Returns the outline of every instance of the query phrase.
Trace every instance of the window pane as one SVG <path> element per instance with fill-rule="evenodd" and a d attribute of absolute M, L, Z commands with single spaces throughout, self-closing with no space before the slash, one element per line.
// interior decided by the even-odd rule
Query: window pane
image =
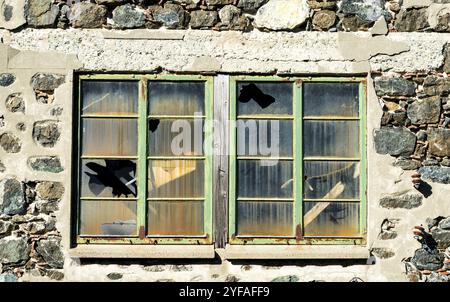
<path fill-rule="evenodd" d="M 237 179 L 238 197 L 264 197 L 293 198 L 293 161 L 271 161 L 249 160 L 238 160 L 237 172 L 238 171 Z"/>
<path fill-rule="evenodd" d="M 304 164 L 304 177 L 305 181 L 303 190 L 305 198 L 315 199 L 328 198 L 332 199 L 349 198 L 359 199 L 359 183 L 360 167 L 359 162 L 345 162 L 315 161 L 311 162 L 307 161 Z"/>
<path fill-rule="evenodd" d="M 238 202 L 237 215 L 237 227 L 238 235 L 249 235 L 272 236 L 291 236 L 293 233 L 293 202 Z"/>
<path fill-rule="evenodd" d="M 80 235 L 116 235 L 121 236 L 136 235 L 136 201 L 125 201 L 115 200 L 101 201 L 83 200 L 81 202 L 80 227 Z"/>
<path fill-rule="evenodd" d="M 163 81 L 159 82 L 149 82 L 149 111 L 150 115 L 194 115 L 194 113 L 199 113 L 202 115 L 204 112 L 205 86 L 205 82 L 170 82 Z"/>
<path fill-rule="evenodd" d="M 341 157 L 359 157 L 359 121 L 304 121 L 304 141 L 303 143 L 305 156 L 318 156 Z"/>
<path fill-rule="evenodd" d="M 136 162 L 129 160 L 82 160 L 81 185 L 81 197 L 137 197 L 136 167 Z"/>
<path fill-rule="evenodd" d="M 83 141 L 82 142 L 82 155 L 89 156 L 137 156 L 137 119 L 122 119 L 86 118 L 83 119 L 82 132 Z"/>
<path fill-rule="evenodd" d="M 149 119 L 149 154 L 152 156 L 187 156 L 202 155 L 203 149 L 203 120 L 171 120 Z"/>
<path fill-rule="evenodd" d="M 304 235 L 307 236 L 359 236 L 359 203 L 329 202 L 320 202 L 316 203 L 312 202 L 304 202 Z"/>
<path fill-rule="evenodd" d="M 138 107 L 138 82 L 132 81 L 82 81 L 82 114 L 95 114 L 108 115 L 112 114 L 116 115 L 137 113 Z"/>
<path fill-rule="evenodd" d="M 204 233 L 203 227 L 204 219 L 204 213 L 203 202 L 183 201 L 170 201 L 166 202 L 148 202 L 148 226 L 149 234 L 154 235 L 203 235 Z"/>
<path fill-rule="evenodd" d="M 304 99 L 304 116 L 328 116 L 351 117 L 357 117 L 359 113 L 359 83 L 304 83 L 303 87 L 304 93 L 303 97 Z"/>
<path fill-rule="evenodd" d="M 238 97 L 237 102 L 237 111 L 238 115 L 269 114 L 276 114 L 280 115 L 283 114 L 292 115 L 293 89 L 293 83 L 285 83 L 277 82 L 279 83 L 255 82 L 239 82 L 237 85 L 237 93 Z"/>
<path fill-rule="evenodd" d="M 149 197 L 204 197 L 204 161 L 200 160 L 153 160 L 149 162 L 148 181 L 148 191 Z"/>
<path fill-rule="evenodd" d="M 268 120 L 238 120 L 236 125 L 237 127 L 237 154 L 243 156 L 270 156 L 274 157 L 281 156 L 292 156 L 292 141 L 293 134 L 292 125 L 292 121 Z"/>

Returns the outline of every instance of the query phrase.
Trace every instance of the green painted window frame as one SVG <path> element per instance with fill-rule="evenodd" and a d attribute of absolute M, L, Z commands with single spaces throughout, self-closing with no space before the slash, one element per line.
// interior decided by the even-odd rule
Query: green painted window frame
<path fill-rule="evenodd" d="M 293 148 L 294 166 L 293 170 L 294 180 L 294 189 L 293 232 L 294 236 L 240 236 L 236 234 L 237 221 L 236 217 L 237 191 L 236 187 L 237 147 L 237 132 L 236 127 L 230 127 L 229 191 L 229 218 L 228 236 L 229 244 L 268 244 L 291 245 L 309 245 L 313 244 L 324 245 L 365 245 L 367 238 L 367 169 L 366 160 L 367 156 L 366 137 L 366 116 L 367 82 L 365 77 L 290 77 L 268 76 L 231 76 L 229 89 L 230 97 L 230 107 L 229 116 L 230 122 L 235 124 L 237 120 L 237 83 L 241 81 L 292 83 L 293 95 Z M 303 200 L 302 196 L 303 190 L 303 134 L 303 84 L 306 82 L 359 83 L 359 107 L 360 159 L 360 204 L 359 235 L 354 237 L 304 237 L 303 232 Z M 269 117 L 277 119 L 276 114 Z"/>
<path fill-rule="evenodd" d="M 148 83 L 152 81 L 190 81 L 205 82 L 205 111 L 203 119 L 206 124 L 213 121 L 213 77 L 200 75 L 186 75 L 160 74 L 156 75 L 134 74 L 87 74 L 78 76 L 78 99 L 76 116 L 77 124 L 76 185 L 76 201 L 77 207 L 75 227 L 77 244 L 186 244 L 213 244 L 213 228 L 212 224 L 213 210 L 213 155 L 207 152 L 202 156 L 195 156 L 191 158 L 203 159 L 205 163 L 204 187 L 205 191 L 204 202 L 204 234 L 197 236 L 184 235 L 162 236 L 147 236 L 147 161 L 152 157 L 147 155 L 148 140 L 147 131 L 149 114 L 148 113 Z M 81 105 L 82 101 L 81 88 L 81 83 L 88 80 L 135 81 L 139 83 L 138 113 L 138 142 L 137 173 L 138 177 L 137 186 L 138 190 L 137 203 L 137 236 L 89 236 L 79 235 L 80 221 L 80 214 L 81 158 Z M 213 132 L 206 127 L 203 139 L 212 145 Z M 186 156 L 174 157 L 170 159 L 182 159 Z M 194 116 L 183 116 L 183 118 L 194 118 Z"/>

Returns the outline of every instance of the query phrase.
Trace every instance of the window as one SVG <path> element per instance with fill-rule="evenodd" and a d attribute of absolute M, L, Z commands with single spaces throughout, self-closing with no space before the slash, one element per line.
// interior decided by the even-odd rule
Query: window
<path fill-rule="evenodd" d="M 202 76 L 119 75 L 80 75 L 79 87 L 78 134 L 79 139 L 78 158 L 78 180 L 77 243 L 160 244 L 212 244 L 212 157 L 203 151 L 211 142 L 211 133 L 203 131 L 204 124 L 212 119 L 212 78 Z"/>
<path fill-rule="evenodd" d="M 366 231 L 365 146 L 365 83 L 363 78 L 298 78 L 232 77 L 230 84 L 231 105 L 230 110 L 230 119 L 235 121 L 237 127 L 232 127 L 230 143 L 231 153 L 229 173 L 229 243 L 234 244 L 260 244 L 264 243 L 281 244 L 364 244 Z"/>

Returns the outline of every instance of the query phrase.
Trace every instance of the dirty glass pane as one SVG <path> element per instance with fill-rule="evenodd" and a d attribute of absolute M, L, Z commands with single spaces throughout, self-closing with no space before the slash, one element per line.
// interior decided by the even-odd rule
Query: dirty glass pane
<path fill-rule="evenodd" d="M 136 166 L 136 161 L 126 160 L 82 160 L 81 183 L 81 197 L 133 197 L 137 197 Z"/>
<path fill-rule="evenodd" d="M 136 235 L 136 201 L 110 200 L 103 201 L 83 200 L 82 199 L 80 207 L 80 235 L 115 235 L 119 236 Z"/>
<path fill-rule="evenodd" d="M 149 133 L 149 155 L 154 156 L 189 156 L 202 155 L 203 151 L 203 120 L 199 119 L 200 120 L 171 120 L 149 119 L 149 123 L 148 127 Z"/>
<path fill-rule="evenodd" d="M 293 235 L 293 202 L 237 202 L 237 229 L 238 235 L 282 236 L 289 236 Z"/>
<path fill-rule="evenodd" d="M 94 118 L 84 118 L 82 122 L 82 155 L 87 156 L 137 156 L 137 119 L 116 119 Z"/>
<path fill-rule="evenodd" d="M 334 236 L 338 237 L 351 236 L 359 236 L 359 223 L 360 207 L 359 203 L 331 202 L 304 202 L 304 236 Z"/>
<path fill-rule="evenodd" d="M 359 157 L 359 121 L 304 121 L 304 130 L 303 140 L 304 156 L 310 156 L 349 157 Z"/>
<path fill-rule="evenodd" d="M 258 197 L 291 198 L 293 197 L 293 161 L 271 161 L 249 160 L 238 160 L 237 169 L 237 181 L 238 197 Z"/>
<path fill-rule="evenodd" d="M 194 115 L 195 113 L 204 114 L 205 84 L 204 82 L 178 82 L 157 81 L 155 82 L 149 82 L 148 88 L 149 102 L 149 115 Z"/>
<path fill-rule="evenodd" d="M 293 84 L 291 83 L 271 82 L 239 82 L 237 85 L 237 115 L 244 115 L 269 114 L 286 115 L 292 115 L 293 91 Z"/>
<path fill-rule="evenodd" d="M 138 82 L 134 81 L 81 81 L 82 105 L 82 114 L 114 115 L 129 114 L 135 114 L 138 110 Z"/>
<path fill-rule="evenodd" d="M 304 83 L 303 88 L 304 93 L 303 97 L 304 101 L 304 116 L 327 116 L 350 117 L 357 117 L 359 113 L 359 83 Z"/>
<path fill-rule="evenodd" d="M 203 235 L 204 233 L 203 227 L 204 221 L 204 209 L 203 202 L 185 201 L 178 201 L 156 202 L 148 202 L 148 232 L 152 235 Z"/>
<path fill-rule="evenodd" d="M 149 197 L 204 197 L 204 161 L 200 160 L 153 160 L 149 162 L 148 179 L 148 191 Z"/>
<path fill-rule="evenodd" d="M 237 129 L 237 153 L 241 156 L 267 156 L 271 157 L 284 156 L 292 156 L 293 144 L 292 146 L 293 136 L 292 121 L 278 120 L 238 120 L 236 125 Z"/>
<path fill-rule="evenodd" d="M 348 161 L 344 162 L 336 161 L 305 161 L 303 174 L 305 180 L 303 189 L 305 198 L 314 199 L 331 198 L 329 199 L 350 198 L 359 199 L 359 186 L 360 166 L 359 162 L 352 162 Z"/>

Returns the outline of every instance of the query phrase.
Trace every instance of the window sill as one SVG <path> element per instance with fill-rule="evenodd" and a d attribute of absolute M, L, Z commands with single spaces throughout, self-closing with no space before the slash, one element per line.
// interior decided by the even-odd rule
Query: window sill
<path fill-rule="evenodd" d="M 369 248 L 365 246 L 324 245 L 288 245 L 284 246 L 280 245 L 227 245 L 224 252 L 224 258 L 227 259 L 368 259 L 370 256 Z"/>
<path fill-rule="evenodd" d="M 215 255 L 214 245 L 194 245 L 190 246 L 186 245 L 124 245 L 101 244 L 97 245 L 79 245 L 74 248 L 69 250 L 69 254 L 71 257 L 82 258 L 144 258 L 189 259 L 213 259 Z"/>

